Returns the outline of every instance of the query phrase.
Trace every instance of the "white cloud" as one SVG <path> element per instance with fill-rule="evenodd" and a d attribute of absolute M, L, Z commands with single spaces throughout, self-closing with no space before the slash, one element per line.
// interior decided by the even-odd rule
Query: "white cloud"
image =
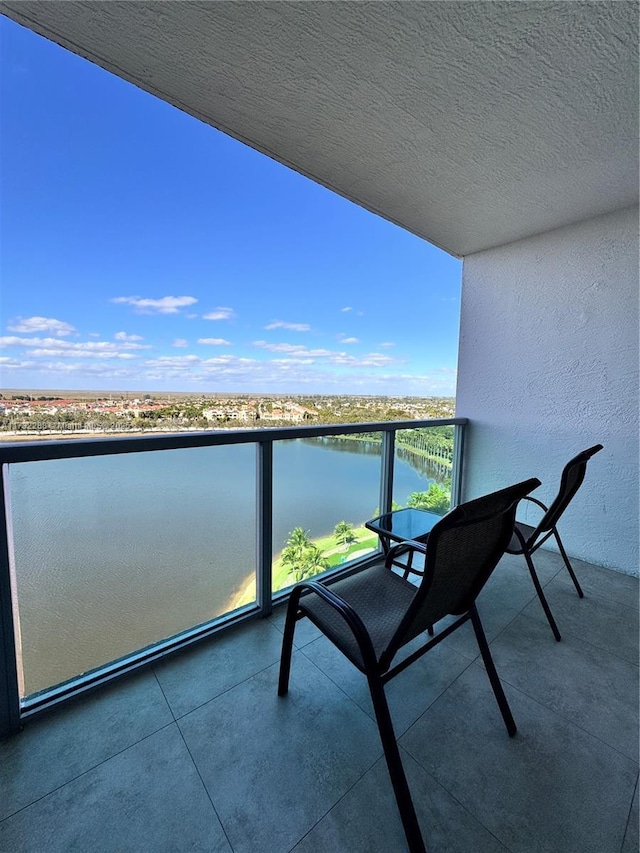
<path fill-rule="evenodd" d="M 365 367 L 380 368 L 397 362 L 393 358 L 387 355 L 379 353 L 370 353 L 360 358 L 355 357 L 344 353 L 335 353 L 329 361 L 330 365 L 352 368 L 361 368 Z"/>
<path fill-rule="evenodd" d="M 29 318 L 17 318 L 7 327 L 9 331 L 24 333 L 50 332 L 60 336 L 66 336 L 71 334 L 76 330 L 72 325 L 56 319 L 36 316 Z"/>
<path fill-rule="evenodd" d="M 267 330 L 272 330 L 280 328 L 300 332 L 309 331 L 311 328 L 309 324 L 297 323 L 290 323 L 282 321 L 275 321 L 263 327 Z"/>
<path fill-rule="evenodd" d="M 343 307 L 341 310 L 341 312 L 349 312 L 353 310 L 352 307 Z"/>
<path fill-rule="evenodd" d="M 203 319 L 216 321 L 219 320 L 227 320 L 234 319 L 236 315 L 234 310 L 229 307 L 217 307 L 214 311 L 204 314 Z"/>
<path fill-rule="evenodd" d="M 172 342 L 172 346 L 178 348 L 183 348 L 188 346 L 188 341 L 185 339 L 177 338 Z"/>
<path fill-rule="evenodd" d="M 129 351 L 149 349 L 150 346 L 128 341 L 124 342 L 97 341 L 73 342 L 56 338 L 22 338 L 14 336 L 2 336 L 0 340 L 0 348 L 23 347 L 31 350 L 30 355 L 37 357 L 80 358 L 84 357 L 95 358 L 105 358 L 128 359 L 135 357 Z"/>
<path fill-rule="evenodd" d="M 361 343 L 359 339 L 355 337 L 349 337 L 342 335 L 338 336 L 340 343 L 345 344 L 354 344 Z"/>
<path fill-rule="evenodd" d="M 316 363 L 313 358 L 293 357 L 291 358 L 275 359 L 268 363 L 290 368 L 299 365 L 312 365 Z"/>
<path fill-rule="evenodd" d="M 230 346 L 232 345 L 230 341 L 220 338 L 201 338 L 197 340 L 197 343 L 202 345 L 221 346 Z"/>
<path fill-rule="evenodd" d="M 141 374 L 152 380 L 170 380 L 176 378 L 183 378 L 193 372 L 200 363 L 200 359 L 194 355 L 188 355 L 184 356 L 162 356 L 158 358 L 144 362 L 140 367 Z"/>
<path fill-rule="evenodd" d="M 272 352 L 298 352 L 305 348 L 301 345 L 296 345 L 285 343 L 273 344 L 261 340 L 253 342 L 254 347 L 265 349 Z"/>
<path fill-rule="evenodd" d="M 20 361 L 16 359 L 9 357 L 4 356 L 0 358 L 0 366 L 6 369 L 19 370 L 33 367 L 35 362 L 24 361 Z"/>
<path fill-rule="evenodd" d="M 115 333 L 114 339 L 118 341 L 131 342 L 140 341 L 144 339 L 144 338 L 138 335 L 133 334 L 129 335 L 123 331 Z"/>
<path fill-rule="evenodd" d="M 201 360 L 198 356 L 191 354 L 192 355 L 178 356 L 159 356 L 158 358 L 146 361 L 144 365 L 155 365 L 178 366 L 182 366 L 199 362 Z"/>
<path fill-rule="evenodd" d="M 104 383 L 107 388 L 123 388 L 125 384 L 131 384 L 133 390 L 138 390 L 139 386 L 137 382 L 140 376 L 138 366 L 134 369 L 125 362 L 108 362 L 104 361 L 82 362 L 54 362 L 41 362 L 37 367 L 37 373 L 31 373 L 42 381 L 37 384 L 41 387 L 58 388 L 71 378 L 74 383 L 82 384 L 86 388 L 97 387 L 97 383 Z M 33 362 L 27 366 L 33 371 Z"/>
<path fill-rule="evenodd" d="M 393 342 L 384 342 L 379 344 L 380 349 L 381 348 L 391 348 L 396 346 L 397 345 Z"/>
<path fill-rule="evenodd" d="M 158 299 L 143 298 L 135 296 L 128 297 L 117 297 L 110 300 L 112 303 L 121 304 L 128 304 L 133 306 L 137 313 L 150 314 L 172 314 L 179 313 L 180 309 L 190 306 L 198 302 L 196 298 L 189 296 L 176 297 L 172 296 L 168 296 Z"/>
<path fill-rule="evenodd" d="M 322 359 L 325 363 L 333 366 L 350 368 L 363 367 L 381 367 L 398 362 L 389 355 L 381 353 L 370 353 L 362 357 L 356 357 L 344 352 L 322 349 L 309 349 L 303 345 L 296 345 L 285 343 L 273 344 L 263 341 L 254 341 L 253 346 L 267 351 L 289 355 L 293 359 Z M 283 363 L 286 359 L 280 359 L 279 363 Z"/>
<path fill-rule="evenodd" d="M 272 352 L 297 354 L 309 356 L 328 356 L 332 355 L 332 351 L 323 349 L 309 350 L 303 345 L 284 343 L 270 343 L 263 341 L 255 341 L 252 346 Z"/>

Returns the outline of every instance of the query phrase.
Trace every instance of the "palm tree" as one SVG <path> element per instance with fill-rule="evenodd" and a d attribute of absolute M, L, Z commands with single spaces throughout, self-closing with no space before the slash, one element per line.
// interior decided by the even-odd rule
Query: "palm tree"
<path fill-rule="evenodd" d="M 304 565 L 306 552 L 312 545 L 308 532 L 301 527 L 296 527 L 291 531 L 283 549 L 281 557 L 284 564 L 290 565 L 292 571 L 297 572 L 301 570 Z"/>
<path fill-rule="evenodd" d="M 353 530 L 353 524 L 347 522 L 343 520 L 337 523 L 334 529 L 334 533 L 337 543 L 344 546 L 344 550 L 348 549 L 349 544 L 357 540 Z"/>
<path fill-rule="evenodd" d="M 297 582 L 326 570 L 329 566 L 327 559 L 323 557 L 319 548 L 311 542 L 305 551 L 302 564 L 296 569 L 294 569 L 294 579 Z"/>
<path fill-rule="evenodd" d="M 451 497 L 449 491 L 441 484 L 435 482 L 430 485 L 428 492 L 414 492 L 407 498 L 407 506 L 429 511 L 439 515 L 443 515 L 449 510 Z"/>
<path fill-rule="evenodd" d="M 298 526 L 293 529 L 289 534 L 286 544 L 287 547 L 307 547 L 311 542 L 309 535 L 309 531 L 304 530 L 302 527 Z"/>

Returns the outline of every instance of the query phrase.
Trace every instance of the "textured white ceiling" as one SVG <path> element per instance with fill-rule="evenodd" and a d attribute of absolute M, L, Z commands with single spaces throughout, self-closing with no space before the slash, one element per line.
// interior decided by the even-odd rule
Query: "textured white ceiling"
<path fill-rule="evenodd" d="M 4 2 L 0 8 L 8 16 L 355 201 L 460 256 L 638 203 L 638 3 L 634 2 L 321 2 L 119 2 L 64 2 Z"/>

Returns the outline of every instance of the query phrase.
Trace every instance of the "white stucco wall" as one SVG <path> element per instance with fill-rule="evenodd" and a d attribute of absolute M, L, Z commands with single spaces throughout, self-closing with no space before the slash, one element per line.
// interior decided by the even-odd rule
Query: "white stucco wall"
<path fill-rule="evenodd" d="M 639 344 L 638 317 L 639 288 L 638 209 L 619 211 L 464 258 L 457 413 L 472 420 L 467 436 L 464 493 L 466 499 L 534 475 L 543 482 L 535 494 L 546 502 L 556 493 L 563 464 L 579 451 L 600 442 L 605 448 L 591 460 L 584 483 L 558 526 L 569 555 L 637 576 L 638 572 L 639 486 L 638 378 Z"/>

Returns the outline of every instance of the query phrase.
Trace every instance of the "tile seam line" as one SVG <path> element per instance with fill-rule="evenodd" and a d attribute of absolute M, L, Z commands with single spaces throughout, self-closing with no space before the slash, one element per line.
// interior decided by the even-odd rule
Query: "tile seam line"
<path fill-rule="evenodd" d="M 595 734 L 576 722 L 573 718 L 568 717 L 563 713 L 551 707 L 538 698 L 531 695 L 525 690 L 509 681 L 507 678 L 500 676 L 500 681 L 511 689 L 521 694 L 541 707 L 558 717 L 584 734 L 596 740 L 605 747 L 611 750 L 637 768 L 639 768 L 638 759 L 629 756 L 618 748 L 603 740 L 599 735 Z M 479 668 L 486 673 L 483 667 L 478 664 Z"/>
<path fill-rule="evenodd" d="M 633 800 L 636 794 L 638 787 L 640 783 L 640 777 L 637 776 L 635 786 L 632 794 L 624 832 L 623 837 L 620 853 L 624 853 L 625 840 L 627 835 L 627 831 L 631 828 L 632 829 L 631 823 L 631 819 L 633 810 Z"/>
<path fill-rule="evenodd" d="M 434 782 L 434 783 L 456 802 L 462 809 L 467 814 L 488 832 L 505 851 L 509 851 L 509 853 L 513 853 L 512 849 L 504 842 L 488 827 L 484 823 L 480 817 L 472 812 L 469 808 L 432 773 L 403 745 L 399 745 L 401 750 L 413 760 Z"/>
<path fill-rule="evenodd" d="M 635 613 L 638 613 L 638 607 L 630 603 L 625 603 L 613 598 L 598 592 L 587 592 L 583 590 L 585 600 L 599 600 L 618 607 L 622 607 Z M 574 590 L 573 584 L 571 583 L 570 579 L 566 580 L 562 577 L 558 578 L 560 571 L 550 579 L 547 583 L 542 585 L 545 589 L 556 579 L 559 585 L 570 590 Z M 610 574 L 622 574 L 612 569 L 607 569 L 603 567 L 595 567 Z M 636 580 L 635 576 L 625 575 L 621 577 L 632 577 Z M 637 602 L 638 594 L 638 590 L 636 590 L 636 595 L 635 599 Z"/>
<path fill-rule="evenodd" d="M 487 831 L 505 851 L 512 853 L 512 850 L 497 837 L 489 828 L 485 826 L 481 819 L 474 814 L 426 768 L 406 749 L 402 745 L 398 744 L 399 748 L 404 755 L 416 763 L 422 771 L 426 773 L 432 781 L 437 786 L 455 801 L 462 810 Z M 302 841 L 339 805 L 364 777 L 367 773 L 372 772 L 376 765 L 380 763 L 385 764 L 384 755 L 381 755 L 368 770 L 364 771 L 361 775 L 348 789 L 309 829 L 296 843 L 293 847 L 289 849 L 288 853 L 294 853 L 296 847 Z"/>
<path fill-rule="evenodd" d="M 625 836 L 627 828 L 628 829 L 631 822 L 631 814 L 633 811 L 633 799 L 635 796 L 638 789 L 638 785 L 640 785 L 640 774 L 636 778 L 636 783 L 634 787 L 633 792 L 631 795 L 631 801 L 629 804 L 629 813 L 627 816 L 627 822 L 625 828 Z M 624 838 L 623 841 L 624 844 Z"/>
<path fill-rule="evenodd" d="M 303 649 L 298 649 L 299 654 L 303 655 L 305 658 L 323 677 L 328 679 L 340 692 L 355 708 L 366 716 L 366 718 L 375 724 L 375 719 L 372 718 L 369 713 L 362 708 L 346 691 L 311 658 L 305 653 Z M 362 677 L 366 679 L 365 675 L 361 673 Z M 374 760 L 374 765 L 377 760 L 380 756 Z M 382 751 L 382 747 L 380 743 L 380 748 Z"/>
<path fill-rule="evenodd" d="M 590 640 L 575 633 L 570 630 L 563 630 L 560 644 L 563 642 L 565 637 L 569 637 L 578 642 L 583 643 L 591 648 L 601 652 L 637 668 L 640 668 L 640 661 L 636 662 L 623 657 L 610 649 L 608 649 L 594 643 Z M 540 618 L 528 614 L 521 611 L 518 615 L 536 623 L 548 624 L 542 612 Z"/>
<path fill-rule="evenodd" d="M 384 760 L 384 754 L 375 759 L 371 766 L 364 770 L 361 774 L 335 802 L 329 807 L 325 813 L 318 818 L 315 822 L 295 843 L 289 850 L 288 853 L 292 853 L 299 844 L 328 816 L 361 781 L 367 774 L 373 770 L 377 763 Z M 352 851 L 352 853 L 357 853 L 357 851 Z"/>
<path fill-rule="evenodd" d="M 418 720 L 422 718 L 430 709 L 449 689 L 469 668 L 475 661 L 467 659 L 466 656 L 456 651 L 450 647 L 448 647 L 450 651 L 454 651 L 464 662 L 465 666 L 441 692 L 431 700 L 416 720 L 406 727 L 401 733 L 396 735 L 396 738 L 398 742 Z M 445 641 L 442 642 L 444 646 Z"/>
<path fill-rule="evenodd" d="M 173 722 L 177 722 L 175 714 L 169 702 L 162 685 L 159 680 L 156 672 L 154 667 L 152 667 L 151 670 L 154 678 L 163 697 L 169 711 L 173 719 Z"/>
<path fill-rule="evenodd" d="M 396 722 L 392 719 L 395 734 L 398 741 L 415 722 L 422 717 L 425 712 L 431 707 L 468 668 L 474 661 L 467 658 L 461 653 L 450 647 L 446 647 L 460 657 L 462 661 L 466 664 L 461 672 L 426 706 L 424 710 L 414 722 L 410 724 L 400 733 L 396 731 Z M 328 674 L 323 670 L 305 653 L 303 649 L 298 650 L 304 655 L 307 660 L 311 663 L 326 677 L 353 703 L 371 719 L 375 723 L 375 714 L 364 708 L 352 697 Z M 366 681 L 366 677 L 364 673 L 360 673 L 364 681 Z M 355 666 L 353 667 L 356 671 L 360 672 Z"/>
<path fill-rule="evenodd" d="M 381 752 L 372 762 L 334 803 L 318 819 L 295 843 L 289 850 L 288 853 L 292 853 L 301 841 L 310 834 L 317 825 L 328 816 L 331 812 L 375 766 L 379 761 L 384 760 L 384 752 L 380 743 Z M 357 710 L 365 714 L 370 721 L 371 719 L 370 715 L 350 696 L 302 650 L 303 649 L 296 649 L 319 673 L 330 681 Z M 379 731 L 378 733 L 378 742 L 379 740 Z"/>
<path fill-rule="evenodd" d="M 224 689 L 185 712 L 176 716 L 176 712 L 170 709 L 175 718 L 174 722 L 178 722 L 190 714 L 202 708 L 211 702 L 217 699 L 262 673 L 279 662 L 278 658 L 261 668 L 256 670 L 246 677 Z M 172 707 L 167 699 L 170 708 Z"/>
<path fill-rule="evenodd" d="M 394 724 L 394 730 L 398 742 L 409 730 L 446 692 L 477 660 L 480 655 L 480 650 L 474 659 L 467 658 L 466 655 L 447 645 L 447 640 L 443 640 L 442 645 L 447 647 L 451 651 L 458 655 L 465 664 L 464 668 L 460 671 L 444 689 L 427 705 L 422 713 L 405 729 L 400 733 L 395 732 L 395 721 L 391 720 Z M 303 649 L 297 650 L 326 677 L 353 703 L 362 711 L 375 723 L 375 715 L 372 716 L 366 709 L 362 708 L 356 700 L 352 697 L 329 675 L 316 664 L 314 660 L 307 655 Z M 366 676 L 361 672 L 362 677 L 366 680 Z"/>
<path fill-rule="evenodd" d="M 234 852 L 234 848 L 229 837 L 225 826 L 223 822 L 201 774 L 195 759 L 180 727 L 176 720 L 176 726 L 182 741 L 184 745 L 206 795 L 209 801 L 226 839 L 230 850 Z"/>
<path fill-rule="evenodd" d="M 172 720 L 153 731 L 149 733 L 123 748 L 115 752 L 72 777 L 31 801 L 0 820 L 1 823 L 27 809 L 79 779 L 95 770 L 112 759 L 126 752 L 149 738 L 174 725 L 179 729 L 176 720 Z"/>
<path fill-rule="evenodd" d="M 424 770 L 432 775 L 428 769 L 422 765 L 422 763 L 400 742 L 408 733 L 425 715 L 446 693 L 474 664 L 476 660 L 467 660 L 467 664 L 464 668 L 428 706 L 405 730 L 401 735 L 397 736 L 398 746 L 405 750 Z"/>

